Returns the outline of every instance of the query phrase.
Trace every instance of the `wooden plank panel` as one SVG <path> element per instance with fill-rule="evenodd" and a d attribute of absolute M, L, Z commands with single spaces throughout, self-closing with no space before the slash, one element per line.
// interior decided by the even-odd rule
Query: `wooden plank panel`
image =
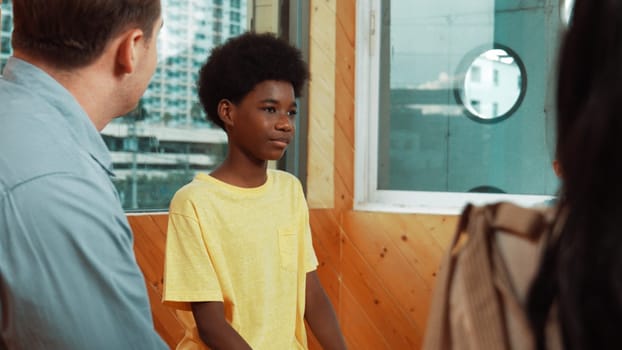
<path fill-rule="evenodd" d="M 335 208 L 339 210 L 351 210 L 353 206 L 354 190 L 353 186 L 354 182 L 354 146 L 348 143 L 343 128 L 339 126 L 335 129 L 336 138 L 335 142 L 341 151 L 335 152 L 335 162 L 336 166 L 335 175 Z"/>
<path fill-rule="evenodd" d="M 339 292 L 341 283 L 340 276 L 340 236 L 337 221 L 334 217 L 332 210 L 311 210 L 309 219 L 313 221 L 312 227 L 314 246 L 319 261 L 318 274 L 323 285 L 337 313 L 338 317 L 340 316 L 340 296 Z"/>
<path fill-rule="evenodd" d="M 457 225 L 459 216 L 455 215 L 417 215 L 418 221 L 425 229 L 428 232 L 430 232 L 432 238 L 435 239 L 444 250 L 449 246 Z"/>
<path fill-rule="evenodd" d="M 164 258 L 165 229 L 161 226 L 162 221 L 168 217 L 165 215 L 138 215 L 140 216 L 128 215 L 128 221 L 132 229 L 134 237 L 134 250 L 138 264 L 144 276 L 150 303 L 154 326 L 157 332 L 170 347 L 174 348 L 184 335 L 184 329 L 182 324 L 176 317 L 174 310 L 163 305 L 161 301 L 162 295 L 162 281 Z"/>
<path fill-rule="evenodd" d="M 437 269 L 444 250 L 432 236 L 434 234 L 425 230 L 415 215 L 401 215 L 381 213 L 359 213 L 353 212 L 346 215 L 344 224 L 348 231 L 359 234 L 349 238 L 357 238 L 362 241 L 361 244 L 374 243 L 375 247 L 375 252 L 371 252 L 372 255 L 379 250 L 388 246 L 399 251 L 400 255 L 404 257 L 409 265 L 421 276 L 428 287 Z"/>
<path fill-rule="evenodd" d="M 379 331 L 370 320 L 364 310 L 347 288 L 343 288 L 342 295 L 342 312 L 341 325 L 347 344 L 350 349 L 371 349 L 375 350 L 390 349 L 397 349 L 390 346 Z"/>
<path fill-rule="evenodd" d="M 333 170 L 334 158 L 334 147 L 335 79 L 335 12 L 336 0 L 311 0 L 310 5 L 310 47 L 309 58 L 311 77 L 309 83 L 309 120 L 307 182 L 308 192 L 307 199 L 311 208 L 334 208 L 334 174 Z"/>
<path fill-rule="evenodd" d="M 351 210 L 353 206 L 354 170 L 354 88 L 355 74 L 354 70 L 355 54 L 354 48 L 355 28 L 355 1 L 351 0 L 337 1 L 336 15 L 335 46 L 336 53 L 335 66 L 335 147 L 334 151 L 335 163 L 335 208 L 339 210 Z"/>
<path fill-rule="evenodd" d="M 371 321 L 383 336 L 386 342 L 390 344 L 392 349 L 415 349 L 421 346 L 422 330 L 410 318 L 406 316 L 399 302 L 395 300 L 387 290 L 375 271 L 376 267 L 372 267 L 356 249 L 350 240 L 346 237 L 342 244 L 342 279 L 344 284 L 352 294 Z M 397 282 L 403 285 L 407 282 L 402 274 L 391 274 L 392 277 L 397 278 Z"/>
<path fill-rule="evenodd" d="M 398 216 L 391 217 L 393 221 L 381 219 L 387 215 L 369 213 L 357 213 L 350 215 L 346 215 L 345 226 L 348 233 L 348 237 L 367 263 L 373 267 L 372 273 L 378 278 L 379 282 L 397 301 L 402 312 L 406 313 L 408 318 L 422 330 L 427 320 L 427 310 L 431 295 L 430 285 L 434 282 L 432 272 L 427 279 L 422 277 L 421 272 L 412 263 L 414 256 L 405 256 L 396 245 L 404 243 L 397 237 L 398 242 L 394 241 L 384 229 L 385 226 L 389 226 L 389 231 L 396 229 L 390 226 L 396 221 L 400 221 Z M 431 263 L 436 266 L 438 262 Z"/>
<path fill-rule="evenodd" d="M 350 55 L 354 56 L 354 44 L 355 34 L 356 26 L 355 28 L 356 14 L 356 0 L 341 0 L 336 2 L 337 33 L 339 33 L 349 40 L 350 44 Z M 337 50 L 339 50 L 341 46 L 337 45 Z"/>
<path fill-rule="evenodd" d="M 314 244 L 320 245 L 324 249 L 326 253 L 322 258 L 325 259 L 326 263 L 338 270 L 340 251 L 340 242 L 339 225 L 335 216 L 332 210 L 311 209 L 310 212 L 310 222 Z"/>
<path fill-rule="evenodd" d="M 168 214 L 158 214 L 154 215 L 151 215 L 151 216 L 155 223 L 158 227 L 163 236 L 166 238 L 167 231 L 168 225 Z"/>
<path fill-rule="evenodd" d="M 340 281 L 338 273 L 334 266 L 329 265 L 320 263 L 317 269 L 318 275 L 322 284 L 333 304 L 337 309 L 339 297 L 339 289 Z"/>
<path fill-rule="evenodd" d="M 137 261 L 143 272 L 148 284 L 152 285 L 161 290 L 163 273 L 164 259 L 165 240 L 154 220 L 149 216 L 145 215 L 143 216 L 132 216 L 128 218 L 134 235 L 134 244 Z"/>

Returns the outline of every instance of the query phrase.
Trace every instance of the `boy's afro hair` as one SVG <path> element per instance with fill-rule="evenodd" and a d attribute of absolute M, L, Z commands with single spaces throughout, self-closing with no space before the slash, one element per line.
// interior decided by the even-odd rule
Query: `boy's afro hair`
<path fill-rule="evenodd" d="M 217 109 L 220 101 L 226 98 L 237 105 L 257 84 L 267 80 L 286 81 L 291 83 L 296 97 L 300 96 L 304 84 L 309 74 L 301 52 L 284 40 L 269 33 L 259 33 L 247 32 L 239 36 L 229 39 L 224 44 L 213 49 L 207 61 L 200 69 L 198 83 L 198 89 L 199 99 L 210 120 L 224 129 L 224 124 L 218 115 Z"/>

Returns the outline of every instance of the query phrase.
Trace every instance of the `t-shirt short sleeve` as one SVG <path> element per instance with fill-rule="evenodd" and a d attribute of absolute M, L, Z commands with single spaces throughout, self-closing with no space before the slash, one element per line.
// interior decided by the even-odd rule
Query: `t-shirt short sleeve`
<path fill-rule="evenodd" d="M 220 285 L 212 263 L 199 225 L 190 201 L 186 199 L 174 198 L 171 204 L 168 226 L 165 258 L 163 303 L 175 308 L 186 310 L 190 309 L 190 302 L 223 301 L 223 297 Z"/>

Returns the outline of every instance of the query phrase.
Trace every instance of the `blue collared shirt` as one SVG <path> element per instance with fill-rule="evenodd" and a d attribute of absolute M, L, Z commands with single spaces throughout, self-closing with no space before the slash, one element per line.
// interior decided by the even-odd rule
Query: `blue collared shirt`
<path fill-rule="evenodd" d="M 166 349 L 165 345 L 154 330 L 144 280 L 135 260 L 132 234 L 111 179 L 112 173 L 111 157 L 98 131 L 72 95 L 48 74 L 27 62 L 11 57 L 0 78 L 0 348 L 33 349 Z"/>

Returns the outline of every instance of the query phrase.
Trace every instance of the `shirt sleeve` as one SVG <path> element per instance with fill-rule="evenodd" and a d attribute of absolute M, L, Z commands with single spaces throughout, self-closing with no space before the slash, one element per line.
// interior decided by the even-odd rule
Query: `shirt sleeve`
<path fill-rule="evenodd" d="M 319 263 L 316 256 L 313 245 L 312 240 L 312 234 L 310 226 L 309 217 L 309 210 L 306 201 L 303 196 L 303 203 L 302 207 L 304 208 L 303 219 L 303 223 L 305 228 L 304 237 L 304 264 L 305 264 L 304 268 L 306 273 L 316 270 Z"/>
<path fill-rule="evenodd" d="M 171 203 L 167 233 L 165 258 L 163 302 L 172 307 L 184 310 L 190 310 L 190 302 L 223 301 L 222 291 L 200 226 L 196 217 L 193 203 L 187 199 L 176 196 Z"/>
<path fill-rule="evenodd" d="M 311 231 L 309 226 L 307 226 L 307 231 L 305 235 L 305 271 L 310 272 L 316 270 L 319 263 L 316 256 L 312 243 L 312 238 Z"/>

